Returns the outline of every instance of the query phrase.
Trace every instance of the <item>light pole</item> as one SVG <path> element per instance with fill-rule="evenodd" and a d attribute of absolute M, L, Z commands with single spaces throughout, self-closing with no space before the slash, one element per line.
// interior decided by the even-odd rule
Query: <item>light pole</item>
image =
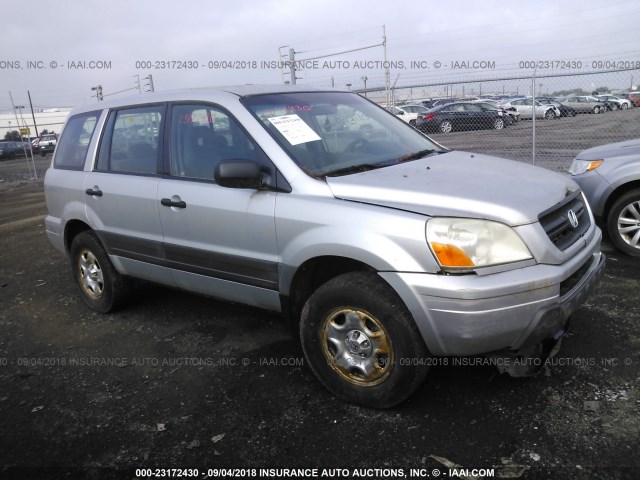
<path fill-rule="evenodd" d="M 364 84 L 364 93 L 365 99 L 367 96 L 367 83 L 368 77 L 366 76 L 364 76 L 360 78 L 363 80 Z"/>
<path fill-rule="evenodd" d="M 346 86 L 347 86 L 349 90 L 351 90 L 351 86 L 352 84 L 351 83 L 347 83 Z"/>

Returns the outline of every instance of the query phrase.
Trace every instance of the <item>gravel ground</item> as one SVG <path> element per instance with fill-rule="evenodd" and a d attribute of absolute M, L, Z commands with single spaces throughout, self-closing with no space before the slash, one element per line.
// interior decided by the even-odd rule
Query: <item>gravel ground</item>
<path fill-rule="evenodd" d="M 435 469 L 446 479 L 461 471 L 449 469 L 451 462 L 469 470 L 463 478 L 486 478 L 471 469 L 493 469 L 494 478 L 630 480 L 640 478 L 640 334 L 640 260 L 619 255 L 607 242 L 602 246 L 609 259 L 605 276 L 597 291 L 573 317 L 572 330 L 559 354 L 539 377 L 511 379 L 474 357 L 454 365 L 454 359 L 441 359 L 432 368 L 423 385 L 408 401 L 393 410 L 377 411 L 345 404 L 325 391 L 305 364 L 297 338 L 277 315 L 139 282 L 126 309 L 105 316 L 86 309 L 73 283 L 67 259 L 51 248 L 43 232 L 44 200 L 41 175 L 50 157 L 36 159 L 40 180 L 30 180 L 23 160 L 0 162 L 0 385 L 0 478 L 136 478 L 136 468 L 199 468 L 199 478 L 224 473 L 206 469 L 239 468 L 275 468 L 343 469 L 324 478 L 347 478 L 363 472 L 366 478 L 435 478 Z M 446 145 L 484 152 L 493 139 L 516 139 L 492 131 L 437 136 Z M 565 165 L 576 149 L 566 147 Z M 554 125 L 592 117 L 558 120 Z M 605 122 L 606 114 L 592 119 Z M 567 136 L 556 130 L 559 140 Z"/>

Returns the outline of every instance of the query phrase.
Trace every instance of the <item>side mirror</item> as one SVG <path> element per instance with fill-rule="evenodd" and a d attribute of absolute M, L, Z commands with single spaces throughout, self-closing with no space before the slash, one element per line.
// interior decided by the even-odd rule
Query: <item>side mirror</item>
<path fill-rule="evenodd" d="M 264 175 L 257 163 L 250 161 L 228 161 L 217 164 L 214 170 L 214 178 L 217 184 L 224 187 L 233 188 L 240 188 L 261 189 L 265 184 L 264 179 Z"/>

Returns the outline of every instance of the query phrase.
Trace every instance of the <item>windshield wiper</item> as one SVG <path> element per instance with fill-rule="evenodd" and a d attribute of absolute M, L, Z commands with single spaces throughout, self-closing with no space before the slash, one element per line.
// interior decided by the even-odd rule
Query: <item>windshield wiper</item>
<path fill-rule="evenodd" d="M 426 156 L 433 153 L 441 153 L 441 151 L 434 149 L 424 149 L 426 150 L 421 150 L 417 152 L 411 153 L 403 156 L 398 159 L 397 162 L 400 163 L 407 161 L 415 160 Z"/>
<path fill-rule="evenodd" d="M 325 176 L 338 176 L 347 174 L 352 173 L 359 173 L 383 167 L 389 165 L 385 164 L 381 164 L 363 164 L 353 165 L 329 171 L 323 174 Z"/>

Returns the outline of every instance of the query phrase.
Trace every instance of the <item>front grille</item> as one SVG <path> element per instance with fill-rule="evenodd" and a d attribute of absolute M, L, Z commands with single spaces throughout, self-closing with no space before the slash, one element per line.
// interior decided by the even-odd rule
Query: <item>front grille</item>
<path fill-rule="evenodd" d="M 561 202 L 550 209 L 543 212 L 539 215 L 539 220 L 543 228 L 552 242 L 559 250 L 564 251 L 572 245 L 587 232 L 591 224 L 590 218 L 586 204 L 580 190 L 569 195 Z M 572 226 L 570 220 L 572 210 L 578 222 L 577 226 Z"/>

